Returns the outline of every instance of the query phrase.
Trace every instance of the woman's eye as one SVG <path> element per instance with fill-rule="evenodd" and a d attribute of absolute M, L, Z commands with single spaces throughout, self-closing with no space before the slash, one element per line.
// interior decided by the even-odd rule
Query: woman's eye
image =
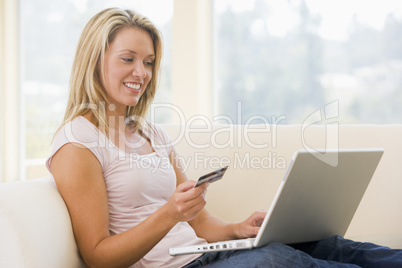
<path fill-rule="evenodd" d="M 123 61 L 129 63 L 133 61 L 133 59 L 129 58 L 122 58 Z"/>
<path fill-rule="evenodd" d="M 145 62 L 144 64 L 149 67 L 151 67 L 155 64 L 154 63 L 153 61 L 148 61 L 150 62 Z"/>

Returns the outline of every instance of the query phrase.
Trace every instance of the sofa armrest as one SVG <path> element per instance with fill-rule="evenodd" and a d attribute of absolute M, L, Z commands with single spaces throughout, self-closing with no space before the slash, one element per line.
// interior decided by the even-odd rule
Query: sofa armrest
<path fill-rule="evenodd" d="M 73 233 L 69 214 L 63 200 L 57 190 L 54 182 L 49 179 L 35 179 L 37 180 L 12 182 L 4 183 L 0 184 L 0 267 L 30 268 L 43 267 L 86 267 L 80 257 Z"/>

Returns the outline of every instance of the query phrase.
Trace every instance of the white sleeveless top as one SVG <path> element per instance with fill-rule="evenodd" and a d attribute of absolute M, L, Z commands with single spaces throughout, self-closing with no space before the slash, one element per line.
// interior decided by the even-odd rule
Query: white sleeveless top
<path fill-rule="evenodd" d="M 109 226 L 111 235 L 119 234 L 135 226 L 146 219 L 169 199 L 176 187 L 176 176 L 169 159 L 171 148 L 170 140 L 166 133 L 159 127 L 148 123 L 145 132 L 150 139 L 154 152 L 147 155 L 127 154 L 116 146 L 90 122 L 83 117 L 78 117 L 64 125 L 56 134 L 53 144 L 51 154 L 46 163 L 49 172 L 52 157 L 61 147 L 68 143 L 78 143 L 89 149 L 99 161 L 102 167 L 102 171 L 106 186 L 109 205 Z M 198 238 L 190 225 L 186 222 L 180 222 L 145 256 L 131 267 L 180 267 L 198 258 L 201 255 L 185 255 L 172 257 L 167 253 L 170 247 L 200 244 L 207 243 L 204 239 Z"/>

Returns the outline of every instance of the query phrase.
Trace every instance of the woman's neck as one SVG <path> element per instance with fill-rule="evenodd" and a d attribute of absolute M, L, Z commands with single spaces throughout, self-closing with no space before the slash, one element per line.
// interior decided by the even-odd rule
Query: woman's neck
<path fill-rule="evenodd" d="M 116 131 L 121 131 L 125 129 L 126 125 L 125 121 L 126 119 L 126 115 L 127 107 L 125 106 L 118 106 L 116 107 L 115 105 L 111 104 L 106 111 L 106 118 L 108 125 L 109 129 L 113 129 Z"/>

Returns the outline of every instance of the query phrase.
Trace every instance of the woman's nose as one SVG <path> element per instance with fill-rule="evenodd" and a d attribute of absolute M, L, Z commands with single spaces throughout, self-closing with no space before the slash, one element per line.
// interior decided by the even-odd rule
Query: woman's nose
<path fill-rule="evenodd" d="M 141 78 L 145 78 L 147 74 L 146 71 L 145 67 L 142 62 L 137 62 L 134 66 L 134 68 L 132 72 L 133 76 L 139 77 Z"/>

